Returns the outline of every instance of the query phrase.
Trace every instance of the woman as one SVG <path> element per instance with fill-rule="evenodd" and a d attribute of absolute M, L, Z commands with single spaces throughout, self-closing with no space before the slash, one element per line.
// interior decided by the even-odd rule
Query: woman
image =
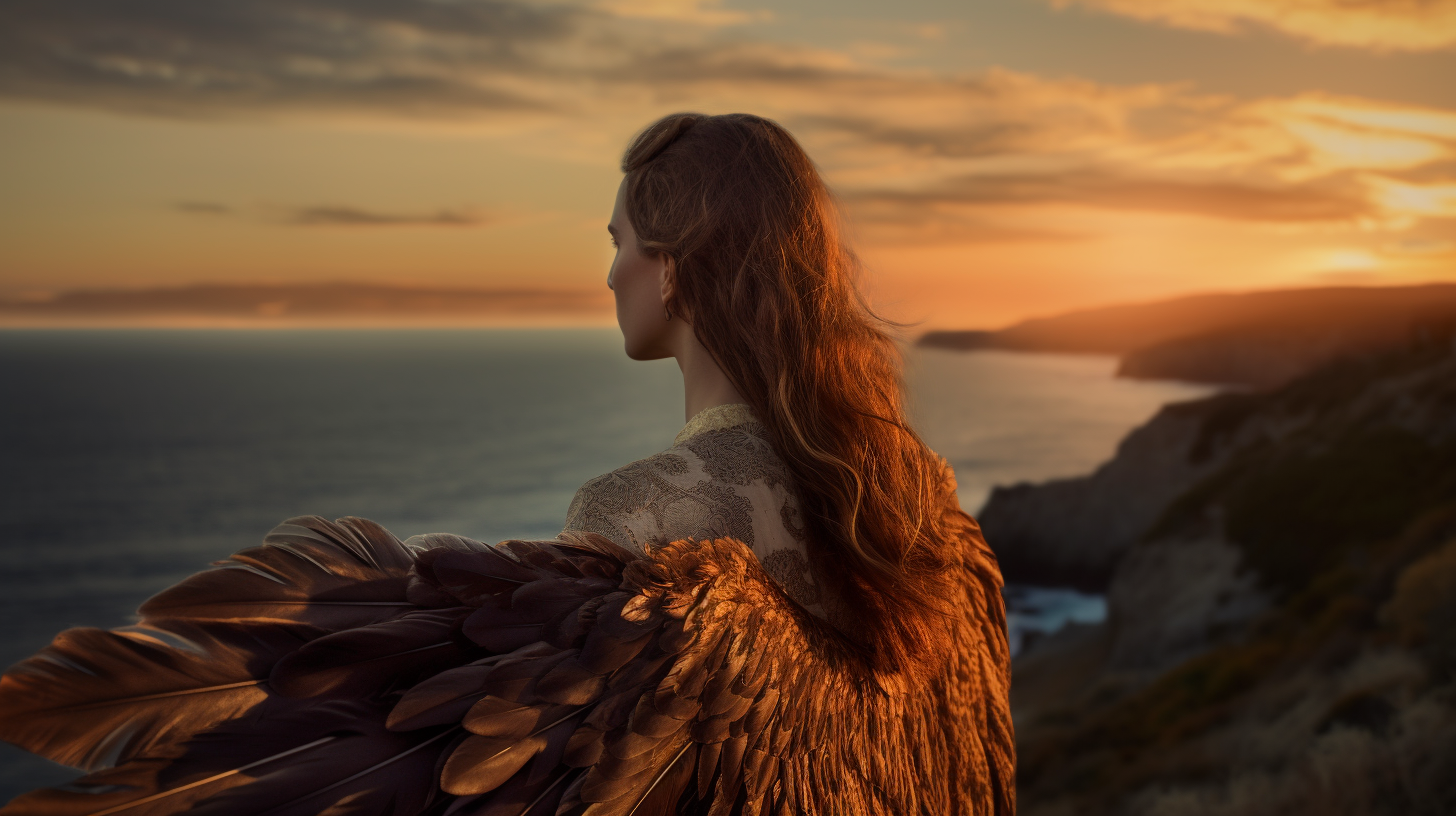
<path fill-rule="evenodd" d="M 624 176 L 608 228 L 618 252 L 608 277 L 629 358 L 676 358 L 683 372 L 688 423 L 669 450 L 598 478 L 581 488 L 570 508 L 566 528 L 601 533 L 628 549 L 685 538 L 731 536 L 749 544 L 772 577 L 799 603 L 822 617 L 831 604 L 841 630 L 866 632 L 901 662 L 929 643 L 947 540 L 939 516 L 955 494 L 939 477 L 944 465 L 906 424 L 896 348 L 854 289 L 855 259 L 842 240 L 830 194 L 807 156 L 783 127 L 746 113 L 710 117 L 690 113 L 665 116 L 637 136 L 621 162 Z"/>
<path fill-rule="evenodd" d="M 557 540 L 486 545 L 442 534 L 401 542 L 368 521 L 289 520 L 258 546 L 147 601 L 140 626 L 115 631 L 71 630 L 0 680 L 0 737 L 92 773 L 74 786 L 19 797 L 5 813 L 764 813 L 1011 813 L 1014 809 L 1009 670 L 999 571 L 975 524 L 957 505 L 951 471 L 906 425 L 895 347 L 853 289 L 854 259 L 840 240 L 829 195 L 810 160 L 781 126 L 756 116 L 675 114 L 650 125 L 629 147 L 610 230 L 619 252 L 609 275 L 627 354 L 634 359 L 676 358 L 683 372 L 687 423 L 670 449 L 590 481 L 578 491 Z"/>

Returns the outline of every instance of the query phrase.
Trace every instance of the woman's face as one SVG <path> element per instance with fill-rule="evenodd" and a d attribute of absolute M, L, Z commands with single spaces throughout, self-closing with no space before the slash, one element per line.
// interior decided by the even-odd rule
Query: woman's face
<path fill-rule="evenodd" d="M 671 322 L 666 319 L 665 301 L 668 260 L 666 255 L 653 256 L 643 253 L 625 210 L 624 198 L 625 180 L 619 189 L 608 229 L 617 251 L 607 278 L 608 287 L 614 291 L 617 319 L 624 338 L 626 355 L 630 358 L 640 360 L 661 359 L 673 355 L 668 345 Z M 679 316 L 673 315 L 673 321 L 680 320 Z"/>

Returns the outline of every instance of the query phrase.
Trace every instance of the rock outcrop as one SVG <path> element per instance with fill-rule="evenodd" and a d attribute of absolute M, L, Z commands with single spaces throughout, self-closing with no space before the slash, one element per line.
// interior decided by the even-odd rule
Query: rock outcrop
<path fill-rule="evenodd" d="M 1230 398 L 1223 396 L 1201 401 L 1169 405 L 1121 442 L 1114 457 L 1089 476 L 994 488 L 978 518 L 1008 581 L 1053 586 L 1071 586 L 1086 591 L 1104 591 L 1121 554 L 1143 537 L 1173 500 L 1224 463 L 1230 446 L 1203 438 L 1212 417 L 1224 409 Z"/>
<path fill-rule="evenodd" d="M 1215 517 L 1200 528 L 1161 538 L 1130 549 L 1120 560 L 1107 594 L 1110 644 L 1102 670 L 1119 675 L 1153 676 L 1169 669 L 1243 629 L 1272 605 L 1269 590 L 1259 584 L 1257 575 L 1246 568 L 1240 549 L 1226 540 Z"/>

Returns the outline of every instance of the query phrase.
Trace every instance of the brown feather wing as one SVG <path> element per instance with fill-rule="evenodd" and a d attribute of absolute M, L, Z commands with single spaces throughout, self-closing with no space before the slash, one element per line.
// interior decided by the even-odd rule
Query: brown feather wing
<path fill-rule="evenodd" d="M 553 616 L 548 638 L 529 648 L 560 649 L 549 671 L 511 697 L 516 704 L 551 702 L 584 706 L 562 762 L 583 770 L 562 776 L 564 791 L 556 812 L 605 814 L 680 813 L 1014 813 L 1014 744 L 1009 713 L 1009 657 L 999 570 L 974 521 L 955 507 L 951 527 L 962 546 L 952 582 L 958 614 L 946 622 L 942 659 L 924 674 L 886 673 L 843 634 L 793 603 L 764 572 L 754 554 L 737 540 L 679 541 L 622 565 L 619 589 L 581 604 L 578 612 Z"/>
<path fill-rule="evenodd" d="M 1003 766 L 988 755 L 986 720 L 995 705 L 976 705 L 980 669 L 1000 670 L 978 639 L 996 633 L 994 617 L 984 632 L 971 625 L 966 645 L 976 652 L 944 676 L 922 681 L 875 673 L 869 660 L 840 633 L 794 604 L 769 579 L 748 547 L 734 540 L 676 542 L 643 558 L 612 552 L 609 544 L 583 536 L 578 546 L 510 541 L 486 556 L 463 551 L 439 553 L 431 562 L 431 581 L 458 599 L 478 606 L 462 628 L 467 637 L 502 653 L 422 682 L 403 696 L 391 715 L 390 726 L 400 730 L 458 720 L 471 735 L 454 748 L 442 769 L 441 788 L 470 800 L 479 813 L 545 814 L 957 812 L 953 804 L 977 798 L 975 813 L 990 813 L 991 769 Z M 951 761 L 976 766 L 963 790 L 947 790 L 943 781 Z M 967 699 L 969 713 L 961 722 L 943 723 L 947 692 Z M 966 623 L 978 624 L 986 609 L 967 609 Z"/>
<path fill-rule="evenodd" d="M 995 564 L 967 516 L 964 619 L 950 622 L 944 671 L 930 678 L 881 674 L 838 632 L 792 603 L 763 572 L 752 552 L 738 541 L 677 542 L 642 558 L 590 534 L 551 542 L 506 542 L 494 547 L 447 535 L 400 544 L 375 527 L 313 520 L 286 531 L 228 573 L 246 580 L 263 602 L 225 583 L 195 596 L 196 613 L 181 592 L 155 607 L 162 653 L 117 670 L 137 674 L 193 650 L 209 656 L 227 651 L 206 637 L 293 633 L 294 644 L 241 646 L 237 682 L 326 698 L 268 695 L 236 705 L 213 727 L 196 722 L 127 749 L 131 763 L 81 780 L 81 788 L 26 796 L 4 812 L 171 813 L 195 806 L 208 813 L 311 812 L 539 814 L 760 813 L 1011 813 L 1014 808 L 1004 629 Z M 59 651 L 51 663 L 72 674 L 61 686 L 80 688 L 90 667 Z M 71 731 L 52 742 L 96 746 L 111 730 Z M 375 595 L 348 584 L 389 581 L 390 590 Z M 346 614 L 314 601 L 324 595 L 345 600 Z M 350 711 L 356 722 L 331 721 L 329 711 Z M 406 558 L 414 565 L 406 582 L 397 582 Z M 154 713 L 124 721 L 143 724 L 158 719 Z"/>

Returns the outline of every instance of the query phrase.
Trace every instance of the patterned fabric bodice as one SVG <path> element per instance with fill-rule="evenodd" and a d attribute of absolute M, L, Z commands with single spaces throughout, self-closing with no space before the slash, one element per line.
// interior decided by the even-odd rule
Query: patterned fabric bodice
<path fill-rule="evenodd" d="M 772 448 L 766 430 L 745 404 L 729 404 L 705 409 L 694 416 L 675 437 L 673 447 L 588 481 L 577 491 L 568 511 L 564 530 L 602 534 L 630 551 L 643 552 L 648 545 L 659 546 L 681 539 L 738 538 L 750 547 L 771 578 L 796 602 L 821 618 L 825 615 L 823 600 L 806 556 L 804 524 L 787 468 Z"/>

